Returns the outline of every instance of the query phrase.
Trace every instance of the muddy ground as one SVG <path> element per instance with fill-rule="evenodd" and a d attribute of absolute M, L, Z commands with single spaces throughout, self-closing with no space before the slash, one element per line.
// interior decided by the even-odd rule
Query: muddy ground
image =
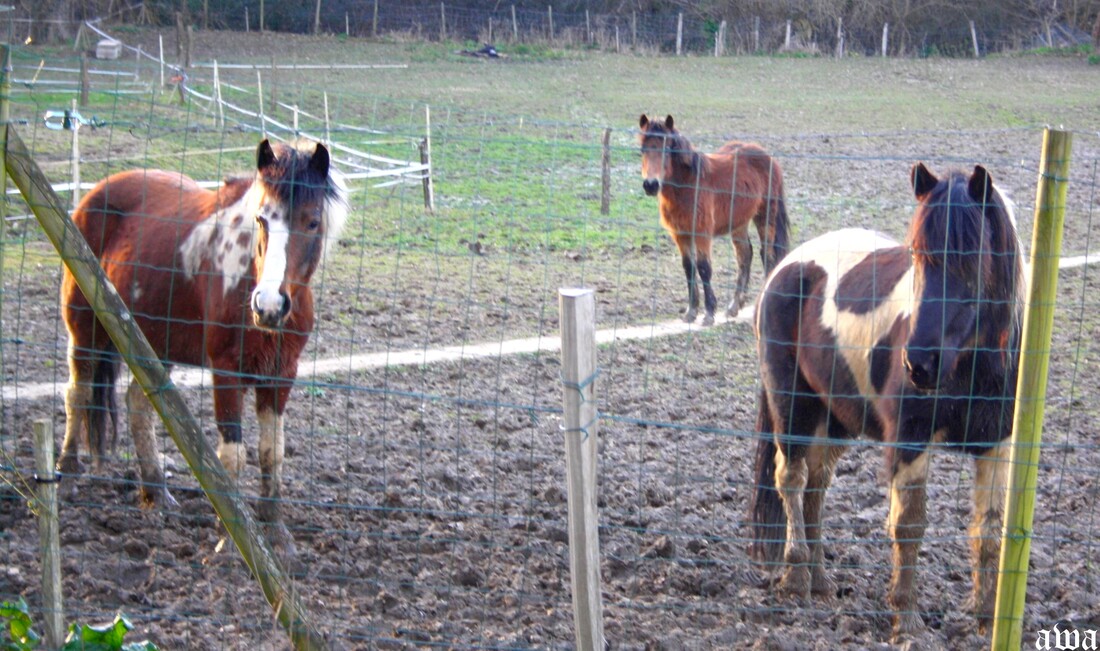
<path fill-rule="evenodd" d="M 558 353 L 547 351 L 427 365 L 348 370 L 302 381 L 289 405 L 284 511 L 299 550 L 291 565 L 298 594 L 335 648 L 569 648 L 573 646 Z M 746 555 L 745 511 L 752 486 L 757 365 L 751 329 L 733 322 L 679 336 L 614 342 L 599 350 L 601 566 L 606 638 L 615 649 L 885 649 L 890 619 L 885 599 L 890 563 L 881 449 L 857 442 L 842 460 L 826 508 L 826 557 L 838 594 L 804 605 L 777 599 Z M 397 274 L 389 252 L 357 252 L 351 239 L 319 288 L 320 323 L 302 362 L 358 354 L 557 335 L 557 286 L 580 283 L 597 289 L 599 328 L 620 328 L 674 318 L 684 295 L 678 262 L 668 244 L 591 252 L 495 252 L 454 257 L 406 251 L 400 263 L 418 272 Z M 136 623 L 133 639 L 148 638 L 169 649 L 284 649 L 290 645 L 171 441 L 161 440 L 179 510 L 140 510 L 129 441 L 127 436 L 103 476 L 75 478 L 60 507 L 65 611 L 72 620 L 104 622 L 121 610 Z M 1098 373 L 1097 270 L 1062 271 L 1032 556 L 1025 641 L 1060 619 L 1100 629 L 1097 559 Z M 871 225 L 900 237 L 905 227 L 907 164 L 944 148 L 906 138 L 777 138 L 789 178 L 803 179 L 794 195 L 796 237 L 804 238 L 839 225 Z M 910 649 L 975 649 L 987 645 L 961 607 L 970 589 L 967 537 L 971 469 L 965 459 L 941 453 L 934 460 L 929 489 L 929 528 L 921 557 L 919 604 L 928 628 Z M 64 333 L 56 318 L 57 268 L 38 261 L 47 246 L 33 239 L 21 250 L 28 266 L 5 276 L 3 390 L 65 384 Z M 39 607 L 39 544 L 24 484 L 0 486 L 0 598 L 23 596 Z M 1013 165 L 1015 151 L 1037 152 L 1037 132 L 990 131 L 943 154 L 940 165 L 981 152 L 994 158 L 1001 181 L 1021 203 L 1021 230 L 1028 241 L 1035 161 Z M 30 424 L 45 417 L 61 432 L 65 417 L 57 397 L 5 399 L 2 425 L 10 460 L 24 478 L 31 469 Z M 1087 251 L 1097 188 L 1094 167 L 1075 191 L 1067 255 Z M 188 402 L 214 441 L 209 395 L 190 389 Z M 728 300 L 733 265 L 726 245 L 718 264 L 719 301 Z M 260 480 L 253 450 L 241 492 L 255 496 Z M 1076 150 L 1080 160 L 1097 160 L 1095 138 Z M 246 441 L 255 442 L 255 423 L 246 423 Z M 846 154 L 841 164 L 829 157 L 839 147 Z M 392 274 L 376 283 L 375 269 Z"/>

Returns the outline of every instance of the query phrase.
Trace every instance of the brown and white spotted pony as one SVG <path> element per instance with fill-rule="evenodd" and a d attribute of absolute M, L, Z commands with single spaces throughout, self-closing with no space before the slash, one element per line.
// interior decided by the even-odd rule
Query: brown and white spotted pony
<path fill-rule="evenodd" d="M 971 605 L 983 632 L 991 621 L 994 609 L 1008 454 L 1014 404 L 1024 292 L 1023 261 L 1011 206 L 993 184 L 989 173 L 979 165 L 970 175 L 955 171 L 940 180 L 920 163 L 911 172 L 917 203 L 905 246 L 870 231 L 851 229 L 826 234 L 793 250 L 769 278 L 757 305 L 756 324 L 762 379 L 757 428 L 762 434 L 756 457 L 756 490 L 751 508 L 755 558 L 785 567 L 779 588 L 798 597 L 835 594 L 836 588 L 825 572 L 821 534 L 822 502 L 847 439 L 864 434 L 885 443 L 891 502 L 888 531 L 893 543 L 893 569 L 888 598 L 894 612 L 895 640 L 923 628 L 914 586 L 918 553 L 926 526 L 926 484 L 931 446 L 938 445 L 970 454 L 975 462 L 971 539 L 973 586 Z"/>
<path fill-rule="evenodd" d="M 711 255 L 713 237 L 731 234 L 739 268 L 734 297 L 727 309 L 727 315 L 734 316 L 748 300 L 747 288 L 751 270 L 752 246 L 747 233 L 750 220 L 755 224 L 761 245 L 761 257 L 766 273 L 771 271 L 786 253 L 789 237 L 781 168 L 758 144 L 730 141 L 712 155 L 696 152 L 686 137 L 676 130 L 671 114 L 663 121 L 651 120 L 644 114 L 640 116 L 643 189 L 648 196 L 658 196 L 661 223 L 678 247 L 688 285 L 688 306 L 684 314 L 685 322 L 694 322 L 700 305 L 696 274 L 702 285 L 705 313 L 703 325 L 713 324 L 717 300 L 711 285 L 712 272 Z"/>
<path fill-rule="evenodd" d="M 323 144 L 296 147 L 262 141 L 257 150 L 257 170 L 253 176 L 228 179 L 215 191 L 203 189 L 192 180 L 175 172 L 139 169 L 118 173 L 100 182 L 82 201 L 72 217 L 157 354 L 167 363 L 209 367 L 213 374 L 214 411 L 221 440 L 217 455 L 235 479 L 246 465 L 241 426 L 243 391 L 253 388 L 258 420 L 262 494 L 258 515 L 276 526 L 276 544 L 293 547 L 278 510 L 279 488 L 285 441 L 283 415 L 297 370 L 298 359 L 314 325 L 313 299 L 309 284 L 329 244 L 337 237 L 347 216 L 346 189 Z M 120 357 L 68 270 L 62 281 L 62 312 L 69 334 L 70 380 L 66 396 L 66 432 L 59 466 L 62 473 L 79 473 L 78 449 L 81 431 L 85 428 L 94 467 L 100 466 L 108 443 L 107 418 L 115 416 L 114 388 Z M 158 461 L 154 411 L 137 383 L 131 382 L 127 395 L 130 425 L 139 463 L 145 503 L 174 504 Z"/>

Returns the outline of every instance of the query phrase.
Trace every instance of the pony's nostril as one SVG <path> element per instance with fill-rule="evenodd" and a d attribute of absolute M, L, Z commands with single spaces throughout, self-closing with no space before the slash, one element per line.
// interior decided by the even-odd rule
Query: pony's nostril
<path fill-rule="evenodd" d="M 289 295 L 285 292 L 280 291 L 281 305 L 279 312 L 278 319 L 280 322 L 288 316 L 292 307 L 292 301 Z"/>

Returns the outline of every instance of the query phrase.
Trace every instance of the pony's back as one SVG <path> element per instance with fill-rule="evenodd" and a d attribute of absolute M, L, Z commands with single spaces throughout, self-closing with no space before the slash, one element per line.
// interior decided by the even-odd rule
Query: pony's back
<path fill-rule="evenodd" d="M 201 188 L 190 178 L 176 172 L 137 169 L 117 173 L 101 181 L 82 199 L 73 215 L 73 220 L 98 258 L 120 238 L 129 237 L 130 222 L 136 217 L 158 217 L 164 219 L 179 219 L 178 215 L 192 213 L 184 208 L 193 203 L 213 200 L 214 194 Z"/>

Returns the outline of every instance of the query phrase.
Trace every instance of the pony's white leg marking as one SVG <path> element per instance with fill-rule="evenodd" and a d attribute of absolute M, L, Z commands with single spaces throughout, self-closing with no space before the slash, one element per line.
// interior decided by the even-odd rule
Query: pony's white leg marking
<path fill-rule="evenodd" d="M 1006 493 L 1007 476 L 1009 467 L 1010 445 L 1007 440 L 975 459 L 974 499 L 972 520 L 969 532 L 971 539 L 973 586 L 970 604 L 978 620 L 980 630 L 984 634 L 993 617 L 998 576 L 998 570 Z"/>
<path fill-rule="evenodd" d="M 260 313 L 277 314 L 282 310 L 283 297 L 280 291 L 285 276 L 289 235 L 288 225 L 284 219 L 273 218 L 268 220 L 268 235 L 266 252 L 264 256 L 262 272 L 252 296 L 252 304 Z"/>
<path fill-rule="evenodd" d="M 70 377 L 66 390 L 65 404 L 66 418 L 65 434 L 62 446 L 62 452 L 58 469 L 67 474 L 78 473 L 80 469 L 79 458 L 79 449 L 81 434 L 85 425 L 87 410 L 92 398 L 92 390 L 86 379 L 91 377 L 90 364 L 73 359 L 73 351 L 70 343 L 69 361 Z"/>
<path fill-rule="evenodd" d="M 889 601 L 895 612 L 893 636 L 895 641 L 903 636 L 915 634 L 924 629 L 924 623 L 917 609 L 914 585 L 919 548 L 927 525 L 926 504 L 926 484 L 929 465 L 929 452 L 925 451 L 910 463 L 900 462 L 891 482 L 891 506 L 887 531 L 893 542 L 893 570 L 889 593 Z"/>
<path fill-rule="evenodd" d="M 811 576 L 809 567 L 810 555 L 806 539 L 803 504 L 804 492 L 807 483 L 808 471 L 805 457 L 791 462 L 781 450 L 777 448 L 776 460 L 775 485 L 782 498 L 787 520 L 786 544 L 784 560 L 788 567 L 780 585 L 781 589 L 801 598 L 808 596 L 811 586 Z"/>
<path fill-rule="evenodd" d="M 263 410 L 257 413 L 259 428 L 259 459 L 261 470 L 261 496 L 267 498 L 278 498 L 281 478 L 281 469 L 285 452 L 284 418 L 272 410 Z"/>
<path fill-rule="evenodd" d="M 822 513 L 825 496 L 832 480 L 836 464 L 847 448 L 827 438 L 827 432 L 819 431 L 818 435 L 821 442 L 812 446 L 807 456 L 809 474 L 804 499 L 805 528 L 810 553 L 811 573 L 811 592 L 829 597 L 836 595 L 836 584 L 827 575 L 824 564 L 824 549 L 821 533 Z"/>
<path fill-rule="evenodd" d="M 242 471 L 245 467 L 247 462 L 246 449 L 243 443 L 229 443 L 222 441 L 219 445 L 217 453 L 218 457 L 234 482 L 238 481 Z"/>
<path fill-rule="evenodd" d="M 167 490 L 161 466 L 157 439 L 155 434 L 156 416 L 151 404 L 137 381 L 133 379 L 129 385 L 126 397 L 130 429 L 138 459 L 142 483 L 141 490 L 143 504 L 154 505 L 162 499 L 169 504 L 176 503 Z"/>

